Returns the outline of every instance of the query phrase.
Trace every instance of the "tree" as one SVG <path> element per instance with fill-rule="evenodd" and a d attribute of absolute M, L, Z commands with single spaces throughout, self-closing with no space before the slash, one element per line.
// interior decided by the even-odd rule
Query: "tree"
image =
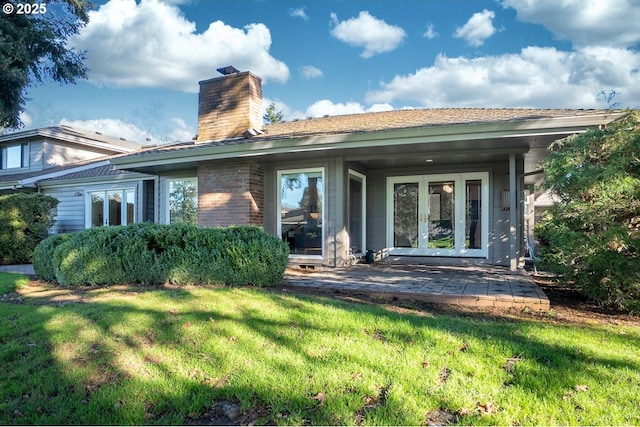
<path fill-rule="evenodd" d="M 282 122 L 284 116 L 282 110 L 276 111 L 276 107 L 274 103 L 270 103 L 265 112 L 263 118 L 266 124 L 274 124 Z"/>
<path fill-rule="evenodd" d="M 39 3 L 25 1 L 3 0 L 3 12 L 0 16 L 0 128 L 18 128 L 23 125 L 20 119 L 20 114 L 24 109 L 27 89 L 36 83 L 40 83 L 49 78 L 62 84 L 74 83 L 78 79 L 87 77 L 88 69 L 83 65 L 84 53 L 67 47 L 67 39 L 76 33 L 88 22 L 87 5 L 84 0 L 55 0 Z"/>
<path fill-rule="evenodd" d="M 555 204 L 544 219 L 536 227 L 536 234 L 542 245 L 542 261 L 572 286 L 599 303 L 633 311 L 640 311 L 640 112 L 632 110 L 604 129 L 596 129 L 555 142 L 550 148 L 552 152 L 545 161 L 546 186 L 562 200 Z"/>

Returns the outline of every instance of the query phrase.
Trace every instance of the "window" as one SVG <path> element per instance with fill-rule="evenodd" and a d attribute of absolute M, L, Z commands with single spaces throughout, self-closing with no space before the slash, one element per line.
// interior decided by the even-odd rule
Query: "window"
<path fill-rule="evenodd" d="M 179 179 L 172 179 L 167 181 L 168 193 L 168 213 L 167 217 L 168 223 L 173 223 L 184 222 L 198 225 L 198 201 L 197 178 L 181 178 Z"/>
<path fill-rule="evenodd" d="M 111 190 L 93 191 L 88 193 L 87 211 L 85 223 L 87 228 L 99 226 L 116 225 L 125 225 L 135 222 L 136 218 L 136 194 L 134 189 L 124 189 L 120 190 Z"/>
<path fill-rule="evenodd" d="M 29 160 L 28 157 L 29 155 L 28 144 L 16 144 L 3 147 L 0 150 L 0 169 L 15 169 L 28 167 Z"/>
<path fill-rule="evenodd" d="M 278 178 L 280 195 L 278 207 L 280 212 L 279 221 L 279 228 L 282 239 L 289 244 L 291 256 L 309 256 L 322 257 L 324 242 L 324 184 L 324 169 L 310 169 L 306 170 L 283 171 L 278 173 Z"/>

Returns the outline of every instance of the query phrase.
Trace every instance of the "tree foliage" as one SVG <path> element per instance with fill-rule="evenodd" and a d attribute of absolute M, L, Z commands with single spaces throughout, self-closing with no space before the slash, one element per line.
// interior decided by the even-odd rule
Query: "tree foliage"
<path fill-rule="evenodd" d="M 263 117 L 266 124 L 274 124 L 282 122 L 284 117 L 282 110 L 277 111 L 274 103 L 271 103 L 267 108 Z"/>
<path fill-rule="evenodd" d="M 84 0 L 51 0 L 44 3 L 46 7 L 33 14 L 18 13 L 20 7 L 34 2 L 6 0 L 2 2 L 7 8 L 0 16 L 0 128 L 17 128 L 23 126 L 19 115 L 24 109 L 27 89 L 36 83 L 40 83 L 49 78 L 62 84 L 74 83 L 77 79 L 86 78 L 88 71 L 83 63 L 84 54 L 66 46 L 69 37 L 75 34 L 88 22 L 87 5 Z"/>
<path fill-rule="evenodd" d="M 640 111 L 631 111 L 604 129 L 596 129 L 555 142 L 550 148 L 552 152 L 544 162 L 547 187 L 562 200 L 549 210 L 546 218 L 536 226 L 536 232 L 542 246 L 542 261 L 558 273 L 568 282 L 590 298 L 603 304 L 634 311 L 640 311 Z"/>

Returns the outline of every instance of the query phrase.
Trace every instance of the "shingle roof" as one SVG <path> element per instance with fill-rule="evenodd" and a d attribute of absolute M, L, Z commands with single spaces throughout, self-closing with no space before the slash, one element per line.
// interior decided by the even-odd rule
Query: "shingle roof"
<path fill-rule="evenodd" d="M 599 110 L 569 109 L 506 109 L 478 108 L 439 108 L 430 109 L 398 110 L 323 117 L 265 125 L 263 129 L 264 133 L 250 137 L 251 141 L 264 141 L 286 139 L 335 134 L 377 131 L 460 124 L 485 123 L 519 120 L 528 120 L 559 117 L 580 116 L 603 113 Z M 170 144 L 142 150 L 123 157 L 141 157 L 149 154 L 174 152 L 198 148 L 233 145 L 247 143 L 249 138 L 235 138 L 220 141 L 188 142 Z"/>
<path fill-rule="evenodd" d="M 502 108 L 498 109 L 488 108 L 438 108 L 430 109 L 395 110 L 391 111 L 333 116 L 272 124 L 264 127 L 265 137 L 282 136 L 296 136 L 374 131 L 443 125 L 493 122 L 574 116 L 593 114 L 604 111 L 576 109 L 510 109 Z"/>

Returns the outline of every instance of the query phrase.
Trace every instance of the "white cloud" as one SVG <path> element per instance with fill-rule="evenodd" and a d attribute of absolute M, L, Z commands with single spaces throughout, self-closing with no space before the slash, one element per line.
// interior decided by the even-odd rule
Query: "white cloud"
<path fill-rule="evenodd" d="M 486 9 L 482 10 L 484 11 L 473 14 L 464 26 L 458 28 L 454 34 L 454 37 L 463 39 L 470 45 L 476 47 L 481 46 L 487 38 L 491 37 L 496 31 L 496 29 L 493 25 L 492 21 L 495 17 L 495 13 Z"/>
<path fill-rule="evenodd" d="M 33 120 L 32 117 L 26 112 L 24 111 L 19 114 L 19 118 L 20 120 L 23 124 L 25 128 L 29 128 L 33 124 Z"/>
<path fill-rule="evenodd" d="M 337 103 L 325 99 L 317 101 L 307 108 L 305 117 L 319 117 L 362 113 L 369 112 L 393 110 L 392 106 L 388 104 L 374 104 L 370 107 L 366 108 L 361 104 L 357 102 Z"/>
<path fill-rule="evenodd" d="M 196 133 L 184 120 L 177 118 L 169 119 L 175 128 L 169 133 L 165 135 L 154 135 L 147 131 L 142 129 L 135 125 L 118 119 L 67 120 L 63 118 L 58 125 L 64 125 L 86 130 L 100 132 L 104 135 L 147 144 L 151 143 L 156 144 L 180 141 L 190 141 Z"/>
<path fill-rule="evenodd" d="M 199 80 L 215 77 L 215 69 L 227 65 L 232 65 L 241 70 L 250 70 L 266 80 L 285 82 L 289 76 L 288 67 L 269 53 L 272 41 L 269 29 L 263 24 L 251 24 L 241 29 L 232 27 L 221 21 L 212 22 L 204 32 L 197 33 L 195 23 L 187 20 L 175 5 L 157 0 L 111 0 L 95 11 L 91 11 L 89 23 L 79 34 L 70 40 L 71 45 L 80 50 L 87 50 L 86 64 L 90 70 L 90 80 L 95 83 L 127 87 L 160 87 L 197 92 Z"/>
<path fill-rule="evenodd" d="M 382 83 L 379 90 L 371 91 L 367 94 L 367 101 L 391 103 L 398 100 L 413 102 L 424 107 L 468 107 L 597 108 L 602 106 L 594 97 L 602 90 L 615 90 L 622 95 L 617 99 L 624 106 L 634 106 L 640 96 L 640 53 L 624 49 L 606 48 L 593 48 L 570 52 L 560 51 L 554 48 L 528 47 L 519 53 L 474 58 L 438 56 L 432 66 L 419 69 L 413 74 L 395 76 L 390 82 Z"/>
<path fill-rule="evenodd" d="M 318 68 L 310 65 L 307 65 L 300 68 L 300 73 L 303 78 L 307 79 L 320 78 L 324 75 L 322 71 Z"/>
<path fill-rule="evenodd" d="M 306 21 L 310 20 L 309 19 L 308 15 L 307 15 L 304 7 L 300 8 L 292 8 L 289 10 L 289 14 L 291 17 L 300 18 Z"/>
<path fill-rule="evenodd" d="M 578 48 L 589 46 L 632 47 L 640 42 L 640 1 L 636 0 L 560 0 L 548 1 L 526 0 L 501 0 L 502 7 L 515 9 L 519 20 L 543 25 L 552 32 L 557 38 L 571 41 Z"/>
<path fill-rule="evenodd" d="M 437 37 L 438 37 L 439 33 L 435 32 L 434 29 L 434 25 L 429 23 L 427 29 L 423 35 L 423 37 L 427 38 L 428 39 L 433 39 Z"/>
<path fill-rule="evenodd" d="M 392 51 L 400 45 L 406 35 L 405 31 L 400 27 L 388 24 L 384 21 L 371 16 L 368 11 L 360 11 L 358 18 L 353 18 L 343 21 L 339 21 L 335 13 L 331 14 L 332 23 L 334 26 L 331 31 L 331 35 L 337 39 L 353 46 L 365 48 L 360 56 L 366 59 L 376 54 Z"/>

